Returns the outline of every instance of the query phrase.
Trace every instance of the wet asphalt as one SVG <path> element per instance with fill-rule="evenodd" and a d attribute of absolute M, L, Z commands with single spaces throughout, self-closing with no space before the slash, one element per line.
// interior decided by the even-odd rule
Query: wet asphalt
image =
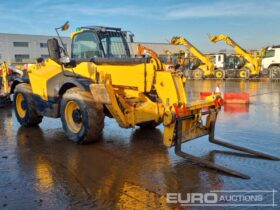
<path fill-rule="evenodd" d="M 183 150 L 187 152 L 249 175 L 251 179 L 245 180 L 195 165 L 175 155 L 174 148 L 165 148 L 162 143 L 162 125 L 153 130 L 129 129 L 121 129 L 114 120 L 106 118 L 103 134 L 99 142 L 86 145 L 77 145 L 68 140 L 62 129 L 60 119 L 45 118 L 38 128 L 24 128 L 19 125 L 11 108 L 0 109 L 0 209 L 176 209 L 274 209 L 270 207 L 186 207 L 182 205 L 166 203 L 166 193 L 205 193 L 215 190 L 221 191 L 234 190 L 280 190 L 280 161 L 273 161 L 256 158 L 252 156 L 209 143 L 206 137 L 183 144 Z M 239 92 L 244 91 L 250 94 L 250 105 L 226 105 L 219 114 L 216 127 L 216 136 L 226 141 L 267 153 L 280 157 L 280 83 L 263 81 L 227 81 L 221 82 L 221 90 L 225 92 Z M 189 99 L 193 100 L 199 97 L 199 91 L 215 90 L 217 81 L 188 81 L 186 87 Z M 273 208 L 280 209 L 280 192 L 275 192 L 274 202 L 279 205 Z M 269 195 L 265 195 L 266 201 L 269 204 Z"/>

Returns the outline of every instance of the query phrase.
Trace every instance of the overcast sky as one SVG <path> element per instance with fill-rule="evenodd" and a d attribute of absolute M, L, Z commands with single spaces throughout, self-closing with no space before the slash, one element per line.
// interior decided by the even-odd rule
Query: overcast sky
<path fill-rule="evenodd" d="M 1 18 L 0 25 L 2 33 L 12 33 L 54 35 L 54 27 L 61 26 L 67 19 L 70 23 L 70 31 L 62 34 L 69 37 L 70 32 L 80 26 L 97 25 L 120 27 L 126 30 L 132 31 L 135 35 L 135 41 L 154 42 L 166 42 L 173 36 L 183 36 L 203 51 L 208 52 L 223 49 L 231 49 L 222 43 L 214 44 L 208 41 L 207 33 L 212 35 L 222 33 L 230 35 L 234 40 L 245 48 L 256 49 L 273 44 L 280 44 L 280 1 L 274 0 L 202 0 L 198 1 L 194 0 L 137 0 L 139 1 L 119 0 L 115 1 L 111 0 L 57 0 L 53 1 L 47 0 L 30 0 L 28 1 L 11 0 L 7 1 L 1 1 L 0 6 Z"/>

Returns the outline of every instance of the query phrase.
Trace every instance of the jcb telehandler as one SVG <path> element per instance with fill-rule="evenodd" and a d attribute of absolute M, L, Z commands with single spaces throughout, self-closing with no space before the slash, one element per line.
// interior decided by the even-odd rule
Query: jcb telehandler
<path fill-rule="evenodd" d="M 164 144 L 168 147 L 175 146 L 176 154 L 193 162 L 243 178 L 250 178 L 243 174 L 183 152 L 180 147 L 182 143 L 202 136 L 209 135 L 209 140 L 214 143 L 237 149 L 270 159 L 276 159 L 274 157 L 219 141 L 214 138 L 215 123 L 222 99 L 214 94 L 203 101 L 197 101 L 193 103 L 187 103 L 186 95 L 181 78 L 174 72 L 156 68 L 152 58 L 131 58 L 129 48 L 126 39 L 127 33 L 119 28 L 90 26 L 80 28 L 71 34 L 72 42 L 72 48 L 71 59 L 66 51 L 55 38 L 47 41 L 50 57 L 44 60 L 37 60 L 37 63 L 28 68 L 28 82 L 17 84 L 14 90 L 14 106 L 16 117 L 22 126 L 37 126 L 42 120 L 43 116 L 60 118 L 65 132 L 70 139 L 79 144 L 98 140 L 104 126 L 104 116 L 114 117 L 121 128 L 128 128 L 139 126 L 143 128 L 153 128 L 163 122 L 164 128 Z M 64 30 L 68 28 L 67 24 L 55 30 L 60 29 Z"/>
<path fill-rule="evenodd" d="M 209 38 L 211 42 L 216 43 L 223 40 L 227 44 L 233 48 L 237 54 L 244 58 L 245 60 L 244 64 L 242 65 L 240 69 L 236 69 L 232 70 L 235 72 L 235 77 L 248 79 L 252 77 L 259 77 L 261 74 L 261 52 L 260 55 L 254 55 L 246 50 L 244 49 L 239 45 L 230 37 L 224 34 L 219 34 L 221 35 L 210 36 Z"/>

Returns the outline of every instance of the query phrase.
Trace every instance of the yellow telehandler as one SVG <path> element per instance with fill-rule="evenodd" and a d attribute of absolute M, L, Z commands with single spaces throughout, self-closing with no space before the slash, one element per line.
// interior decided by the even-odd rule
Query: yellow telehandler
<path fill-rule="evenodd" d="M 198 59 L 197 62 L 192 62 L 192 64 L 189 69 L 192 73 L 191 74 L 192 77 L 196 79 L 200 79 L 208 77 L 214 77 L 215 71 L 215 66 L 212 60 L 206 55 L 201 52 L 188 41 L 185 38 L 181 37 L 173 37 L 171 40 L 171 44 L 180 45 L 178 44 L 185 45 L 187 48 L 188 52 L 189 52 Z"/>
<path fill-rule="evenodd" d="M 43 117 L 61 118 L 63 128 L 69 139 L 79 144 L 98 140 L 103 129 L 105 116 L 114 118 L 121 128 L 131 128 L 137 126 L 147 129 L 151 129 L 163 122 L 164 128 L 163 142 L 168 147 L 174 146 L 176 154 L 193 162 L 242 178 L 249 178 L 248 176 L 192 155 L 186 153 L 181 150 L 181 143 L 207 135 L 212 143 L 218 144 L 244 151 L 269 159 L 277 159 L 275 157 L 232 145 L 215 139 L 214 133 L 217 116 L 222 100 L 220 96 L 213 94 L 204 100 L 187 103 L 187 99 L 181 78 L 175 71 L 166 71 L 162 69 L 157 69 L 153 58 L 131 58 L 127 40 L 127 32 L 117 28 L 98 26 L 88 26 L 79 28 L 71 34 L 72 42 L 71 58 L 61 42 L 54 38 L 47 41 L 50 57 L 39 61 L 28 68 L 28 81 L 16 85 L 14 89 L 14 109 L 18 122 L 24 126 L 35 126 L 41 123 Z M 67 23 L 56 29 L 57 34 L 59 29 L 65 30 L 69 27 Z"/>
<path fill-rule="evenodd" d="M 233 48 L 237 54 L 245 58 L 245 61 L 241 68 L 236 70 L 235 77 L 248 79 L 251 77 L 259 77 L 261 72 L 261 57 L 263 54 L 263 50 L 260 51 L 259 54 L 255 54 L 248 52 L 244 49 L 228 36 L 224 34 L 219 34 L 221 35 L 210 36 L 209 38 L 212 42 L 216 43 L 223 40 L 227 44 Z"/>

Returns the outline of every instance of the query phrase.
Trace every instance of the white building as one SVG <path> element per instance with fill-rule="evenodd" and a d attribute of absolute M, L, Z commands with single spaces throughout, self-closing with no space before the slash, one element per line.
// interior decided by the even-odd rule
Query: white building
<path fill-rule="evenodd" d="M 9 62 L 34 62 L 35 58 L 43 57 L 43 58 L 48 56 L 47 40 L 54 37 L 52 36 L 36 35 L 16 34 L 0 33 L 0 63 L 4 61 Z M 171 52 L 176 53 L 186 48 L 184 46 L 180 46 L 172 45 L 165 43 L 140 43 L 144 46 L 154 50 L 157 54 L 162 55 L 167 49 Z M 62 37 L 63 42 L 66 44 L 66 47 L 69 53 L 71 50 L 71 42 L 70 38 L 66 37 Z M 138 43 L 130 43 L 131 54 L 133 55 L 137 54 L 137 47 Z"/>
<path fill-rule="evenodd" d="M 22 62 L 35 61 L 33 60 L 39 57 L 44 57 L 48 56 L 47 40 L 53 37 L 52 36 L 32 35 L 16 34 L 12 34 L 0 33 L 0 62 L 4 61 L 11 62 Z M 66 45 L 67 49 L 71 49 L 71 42 L 69 38 L 62 37 L 63 40 Z"/>

